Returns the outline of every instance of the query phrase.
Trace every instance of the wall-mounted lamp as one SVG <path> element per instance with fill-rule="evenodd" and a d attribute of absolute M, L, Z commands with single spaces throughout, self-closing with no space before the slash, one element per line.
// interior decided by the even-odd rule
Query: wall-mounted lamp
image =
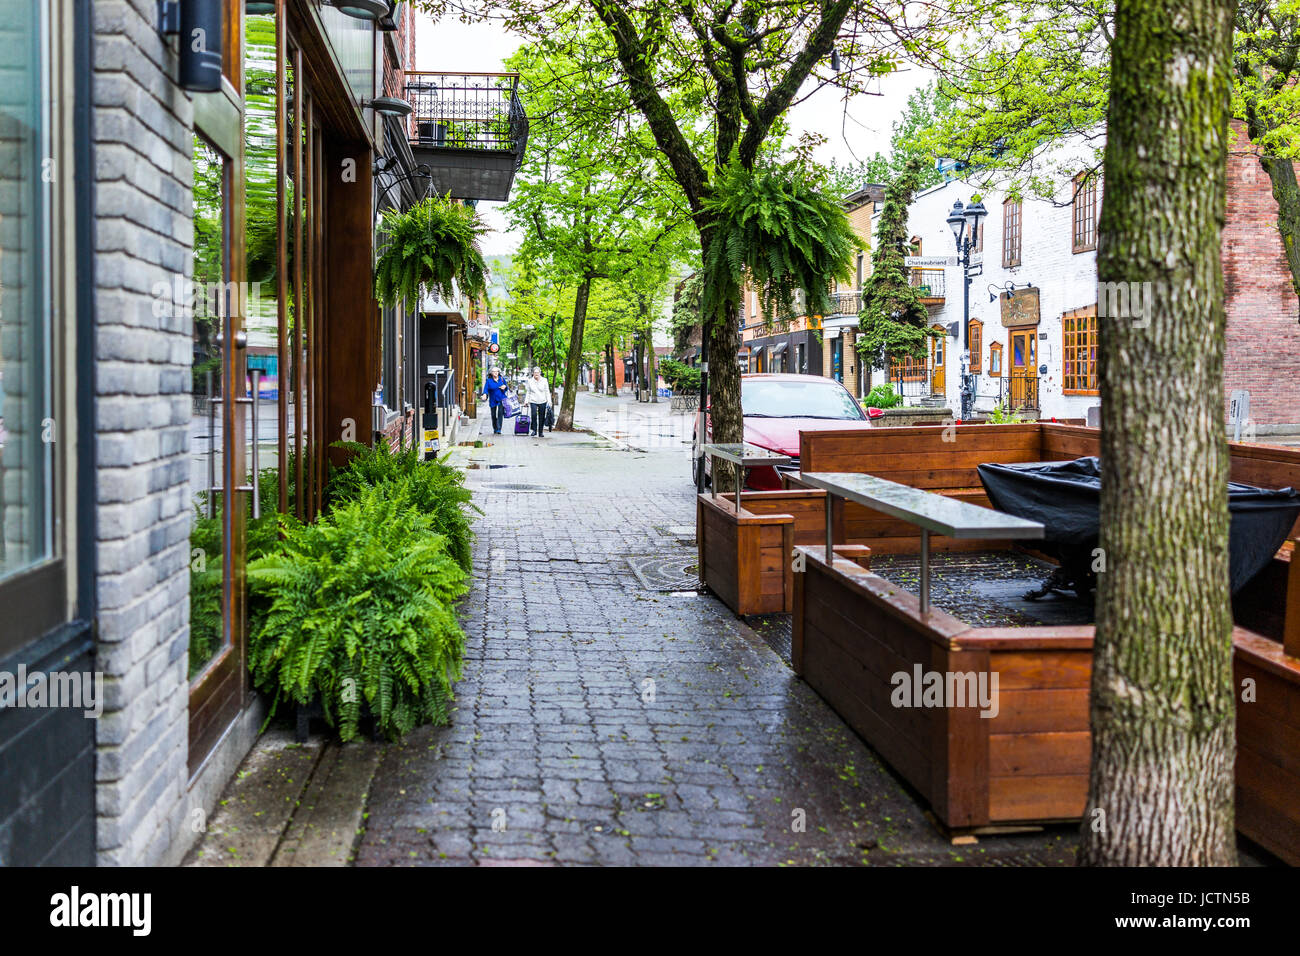
<path fill-rule="evenodd" d="M 380 16 L 376 22 L 376 26 L 378 30 L 386 32 L 392 32 L 398 30 L 398 24 L 397 9 L 401 5 L 393 0 L 389 0 L 387 12 Z"/>
<path fill-rule="evenodd" d="M 221 90 L 223 29 L 223 5 L 221 0 L 158 0 L 157 9 L 160 34 L 178 37 L 178 85 L 191 92 L 212 92 Z"/>
<path fill-rule="evenodd" d="M 389 12 L 389 5 L 387 0 L 329 0 L 330 4 L 338 9 L 347 16 L 366 21 L 374 21 Z"/>
<path fill-rule="evenodd" d="M 1000 286 L 996 284 L 989 284 L 988 291 L 990 296 L 989 301 L 991 303 L 995 302 L 1000 297 L 1005 297 L 1009 300 L 1013 292 L 1018 288 L 1027 290 L 1034 288 L 1032 283 L 1019 284 L 1012 282 L 1007 282 Z"/>
<path fill-rule="evenodd" d="M 363 100 L 361 104 L 363 109 L 368 108 L 373 109 L 382 116 L 405 117 L 410 115 L 413 111 L 412 105 L 407 101 L 400 98 L 383 96 L 368 100 Z"/>

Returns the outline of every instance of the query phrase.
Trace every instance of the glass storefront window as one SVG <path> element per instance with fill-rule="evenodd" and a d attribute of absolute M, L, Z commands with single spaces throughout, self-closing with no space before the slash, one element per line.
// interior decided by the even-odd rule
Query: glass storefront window
<path fill-rule="evenodd" d="M 41 56 L 46 28 L 43 2 L 0 0 L 0 58 L 4 65 L 4 82 L 0 84 L 0 581 L 54 557 L 54 442 L 57 434 L 53 408 L 53 336 L 50 274 L 51 176 L 47 78 Z"/>
<path fill-rule="evenodd" d="M 195 678 L 231 639 L 223 611 L 225 604 L 225 538 L 222 494 L 214 490 L 222 485 L 224 437 L 222 406 L 225 358 L 223 343 L 227 305 L 224 295 L 228 271 L 226 248 L 226 165 L 224 156 L 201 136 L 195 135 L 193 155 L 193 212 L 194 234 L 193 265 L 193 402 L 191 431 L 192 453 L 191 486 L 194 490 L 195 524 L 191 534 L 191 624 L 189 654 L 189 676 Z"/>
<path fill-rule="evenodd" d="M 245 168 L 245 243 L 248 290 L 245 317 L 249 398 L 254 371 L 260 372 L 257 400 L 260 500 L 263 514 L 280 508 L 280 421 L 281 389 L 291 387 L 281 365 L 277 259 L 280 230 L 277 208 L 277 135 L 276 16 L 249 14 L 245 20 L 244 102 Z"/>

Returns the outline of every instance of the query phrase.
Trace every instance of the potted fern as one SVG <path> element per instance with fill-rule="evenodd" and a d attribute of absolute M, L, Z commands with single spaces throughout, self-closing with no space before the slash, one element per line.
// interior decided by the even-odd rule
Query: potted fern
<path fill-rule="evenodd" d="M 468 296 L 478 298 L 486 294 L 487 270 L 479 245 L 479 238 L 488 230 L 472 209 L 443 196 L 432 196 L 403 211 L 387 210 L 383 215 L 381 229 L 386 240 L 376 265 L 376 294 L 382 305 L 388 308 L 401 299 L 417 303 L 422 292 L 434 292 L 446 301 L 454 298 L 457 288 Z"/>

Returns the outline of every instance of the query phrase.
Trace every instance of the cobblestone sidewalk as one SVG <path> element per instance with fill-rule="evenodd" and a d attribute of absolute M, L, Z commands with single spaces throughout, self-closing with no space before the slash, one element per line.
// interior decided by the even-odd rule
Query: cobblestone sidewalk
<path fill-rule="evenodd" d="M 643 452 L 586 433 L 554 433 L 542 439 L 488 434 L 484 448 L 462 450 L 483 516 L 477 523 L 474 586 L 462 611 L 469 642 L 451 727 L 422 729 L 386 750 L 373 783 L 357 864 L 981 864 L 1072 863 L 1074 828 L 982 839 L 978 846 L 953 847 L 941 838 L 905 787 L 757 635 L 710 595 L 650 590 L 632 573 L 628 557 L 679 555 L 693 564 L 693 553 L 665 530 L 694 524 L 688 443 L 669 437 Z M 578 424 L 614 415 L 619 400 L 580 394 Z M 665 423 L 664 436 L 683 432 Z"/>

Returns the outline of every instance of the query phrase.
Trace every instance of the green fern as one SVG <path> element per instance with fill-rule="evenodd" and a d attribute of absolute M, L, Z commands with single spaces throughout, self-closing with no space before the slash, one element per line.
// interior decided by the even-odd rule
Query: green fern
<path fill-rule="evenodd" d="M 704 213 L 712 221 L 712 234 L 704 256 L 702 315 L 717 319 L 727 304 L 737 302 L 748 277 L 755 283 L 764 312 L 769 318 L 796 313 L 795 295 L 802 291 L 807 300 L 801 311 L 809 315 L 822 315 L 832 311 L 831 282 L 849 277 L 852 256 L 861 246 L 840 203 L 820 190 L 800 161 L 750 170 L 733 160 L 720 174 L 712 195 L 704 204 Z"/>
<path fill-rule="evenodd" d="M 331 469 L 326 496 L 332 505 L 356 499 L 367 488 L 380 487 L 385 495 L 402 500 L 433 519 L 433 530 L 447 539 L 447 549 L 462 569 L 469 572 L 473 534 L 470 525 L 470 511 L 479 511 L 471 502 L 471 493 L 463 487 L 464 472 L 445 464 L 447 456 L 438 461 L 424 461 L 417 447 L 394 453 L 384 442 L 373 448 L 356 443 L 337 442 L 333 446 L 349 450 L 350 456 L 347 466 Z"/>
<path fill-rule="evenodd" d="M 457 283 L 462 293 L 479 299 L 486 294 L 487 268 L 479 247 L 479 238 L 488 231 L 472 209 L 447 197 L 434 196 L 419 202 L 406 211 L 388 210 L 383 215 L 381 233 L 385 243 L 375 268 L 376 294 L 383 306 L 391 306 L 403 298 L 409 303 L 418 301 L 422 291 L 435 292 L 444 300 L 453 299 Z"/>
<path fill-rule="evenodd" d="M 279 549 L 249 564 L 249 586 L 267 601 L 268 613 L 249 641 L 250 667 L 256 686 L 280 699 L 306 704 L 319 697 L 327 719 L 345 741 L 356 737 L 364 703 L 383 734 L 393 738 L 423 723 L 446 721 L 452 682 L 460 675 L 465 639 L 452 607 L 468 588 L 468 574 L 448 555 L 445 537 L 434 532 L 434 517 L 420 511 L 387 485 L 360 488 L 355 499 L 337 504 L 313 526 L 285 520 L 280 527 L 285 537 Z"/>

